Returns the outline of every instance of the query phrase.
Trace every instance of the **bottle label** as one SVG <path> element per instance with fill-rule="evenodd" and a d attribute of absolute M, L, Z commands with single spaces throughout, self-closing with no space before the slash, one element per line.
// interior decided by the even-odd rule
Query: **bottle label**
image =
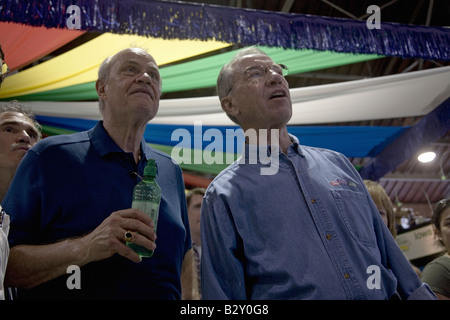
<path fill-rule="evenodd" d="M 156 232 L 157 225 L 159 213 L 159 203 L 154 203 L 149 201 L 145 201 L 133 200 L 132 204 L 132 208 L 135 208 L 140 210 L 149 216 L 153 221 L 155 226 L 154 231 Z M 136 252 L 141 258 L 150 257 L 153 255 L 153 251 L 145 248 L 136 244 L 127 242 L 126 244 Z"/>
<path fill-rule="evenodd" d="M 132 208 L 138 209 L 140 210 L 149 216 L 152 220 L 155 226 L 154 230 L 156 231 L 159 213 L 159 203 L 155 203 L 148 201 L 133 200 L 132 204 Z"/>

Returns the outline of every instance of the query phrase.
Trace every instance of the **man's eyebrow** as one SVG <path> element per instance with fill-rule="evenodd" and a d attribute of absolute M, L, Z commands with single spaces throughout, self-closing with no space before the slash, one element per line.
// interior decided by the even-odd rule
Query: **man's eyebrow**
<path fill-rule="evenodd" d="M 127 59 L 129 60 L 124 60 L 122 64 L 122 65 L 131 64 L 140 66 L 141 64 L 141 63 L 133 59 Z M 147 63 L 146 66 L 149 66 L 149 67 L 154 69 L 158 69 L 157 67 L 151 66 L 150 67 Z"/>
<path fill-rule="evenodd" d="M 2 127 L 10 125 L 19 126 L 25 124 L 27 132 L 29 130 L 33 131 L 33 133 L 38 134 L 38 130 L 30 123 L 25 121 L 26 122 L 20 122 L 13 120 L 6 120 L 2 122 L 0 119 L 0 127 Z"/>
<path fill-rule="evenodd" d="M 17 127 L 20 123 L 18 121 L 12 120 L 7 120 L 1 121 L 0 119 L 0 124 L 1 126 L 8 125 L 17 125 Z"/>
<path fill-rule="evenodd" d="M 127 65 L 131 65 L 141 67 L 141 64 L 138 62 L 134 60 L 126 60 L 122 62 L 121 68 L 123 68 L 127 66 Z M 155 71 L 159 73 L 159 68 L 154 66 L 155 65 L 146 64 L 145 67 L 146 70 L 151 70 Z"/>
<path fill-rule="evenodd" d="M 139 65 L 139 63 L 137 61 L 133 60 L 125 60 L 120 64 L 123 66 L 125 66 L 131 64 L 135 65 Z"/>
<path fill-rule="evenodd" d="M 259 68 L 262 66 L 260 65 L 252 65 L 254 66 L 249 66 L 244 69 L 244 71 L 249 70 L 255 68 Z"/>

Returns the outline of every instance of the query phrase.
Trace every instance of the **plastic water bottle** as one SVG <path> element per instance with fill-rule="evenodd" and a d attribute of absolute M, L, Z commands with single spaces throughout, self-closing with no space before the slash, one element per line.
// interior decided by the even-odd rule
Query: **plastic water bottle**
<path fill-rule="evenodd" d="M 140 210 L 149 216 L 153 221 L 155 226 L 154 230 L 156 232 L 159 213 L 159 209 L 161 197 L 161 189 L 155 180 L 156 176 L 156 165 L 154 159 L 149 159 L 149 160 L 144 170 L 143 180 L 136 185 L 133 192 L 132 207 Z M 151 257 L 153 254 L 153 250 L 149 250 L 136 244 L 127 242 L 127 245 L 142 257 Z"/>

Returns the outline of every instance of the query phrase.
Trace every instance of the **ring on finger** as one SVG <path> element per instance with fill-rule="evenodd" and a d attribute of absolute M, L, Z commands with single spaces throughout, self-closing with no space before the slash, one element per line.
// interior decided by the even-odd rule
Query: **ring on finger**
<path fill-rule="evenodd" d="M 133 237 L 133 235 L 131 231 L 126 231 L 124 234 L 124 238 L 125 242 L 131 242 Z"/>

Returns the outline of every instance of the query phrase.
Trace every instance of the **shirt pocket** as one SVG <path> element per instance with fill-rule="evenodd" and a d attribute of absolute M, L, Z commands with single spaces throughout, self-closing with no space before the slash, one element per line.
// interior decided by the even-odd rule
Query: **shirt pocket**
<path fill-rule="evenodd" d="M 372 215 L 370 211 L 370 206 L 366 195 L 365 194 L 349 190 L 330 190 L 334 199 L 340 215 L 346 227 L 353 239 L 365 245 L 376 246 L 376 238 L 373 226 Z"/>

